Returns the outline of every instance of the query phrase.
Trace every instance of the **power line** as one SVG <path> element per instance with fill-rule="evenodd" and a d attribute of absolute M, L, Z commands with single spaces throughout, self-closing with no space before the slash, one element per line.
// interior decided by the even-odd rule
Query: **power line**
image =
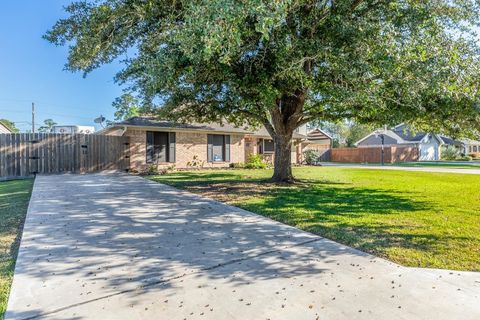
<path fill-rule="evenodd" d="M 58 116 L 71 118 L 86 119 L 93 121 L 93 118 L 81 116 L 73 115 L 59 114 L 55 113 L 45 112 L 41 111 L 43 112 L 38 112 L 38 114 L 46 115 L 51 116 Z M 0 112 L 8 112 L 22 114 L 27 114 L 30 112 L 26 111 L 18 111 L 4 110 L 0 109 Z"/>

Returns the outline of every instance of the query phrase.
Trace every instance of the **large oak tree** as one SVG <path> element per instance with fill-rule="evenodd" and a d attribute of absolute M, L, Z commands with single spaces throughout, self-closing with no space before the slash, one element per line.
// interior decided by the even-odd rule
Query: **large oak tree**
<path fill-rule="evenodd" d="M 475 0 L 173 0 L 101 0 L 97 1 L 77 1 L 66 7 L 67 17 L 58 21 L 46 35 L 48 40 L 58 45 L 70 45 L 67 69 L 87 73 L 104 64 L 120 58 L 126 66 L 116 75 L 116 80 L 139 95 L 145 105 L 174 120 L 220 121 L 224 119 L 239 125 L 264 125 L 275 141 L 274 181 L 291 181 L 291 135 L 297 127 L 313 120 L 336 121 L 343 119 L 377 125 L 405 122 L 419 129 L 433 130 L 457 136 L 480 133 L 479 86 L 479 50 L 474 26 L 479 22 L 479 6 Z"/>

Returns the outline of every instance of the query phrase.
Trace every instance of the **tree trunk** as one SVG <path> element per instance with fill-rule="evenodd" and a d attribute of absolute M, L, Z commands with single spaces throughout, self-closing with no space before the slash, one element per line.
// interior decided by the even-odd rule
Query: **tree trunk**
<path fill-rule="evenodd" d="M 274 173 L 272 177 L 272 181 L 277 182 L 290 183 L 294 182 L 291 165 L 291 147 L 293 132 L 303 122 L 303 108 L 305 101 L 306 91 L 299 91 L 294 94 L 286 95 L 282 96 L 277 102 L 275 108 L 270 110 L 271 122 L 266 120 L 265 126 L 274 141 L 275 146 L 274 161 Z"/>
<path fill-rule="evenodd" d="M 275 135 L 274 138 L 275 149 L 274 158 L 274 173 L 272 177 L 272 181 L 277 182 L 290 183 L 294 182 L 294 178 L 292 173 L 291 162 L 291 142 L 292 134 L 288 135 Z"/>

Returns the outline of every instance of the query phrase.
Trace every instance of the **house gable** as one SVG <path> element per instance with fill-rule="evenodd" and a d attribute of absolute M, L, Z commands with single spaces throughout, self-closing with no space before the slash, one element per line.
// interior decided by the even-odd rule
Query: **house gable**
<path fill-rule="evenodd" d="M 375 133 L 371 133 L 371 134 L 367 136 L 361 140 L 356 143 L 356 147 L 360 147 L 378 146 L 382 145 L 382 141 L 380 136 L 376 136 Z M 401 141 L 400 141 L 394 137 L 393 137 L 386 132 L 385 134 L 384 132 L 384 144 L 387 145 L 396 145 L 401 143 Z"/>
<path fill-rule="evenodd" d="M 12 133 L 12 131 L 2 123 L 0 121 L 0 133 Z"/>

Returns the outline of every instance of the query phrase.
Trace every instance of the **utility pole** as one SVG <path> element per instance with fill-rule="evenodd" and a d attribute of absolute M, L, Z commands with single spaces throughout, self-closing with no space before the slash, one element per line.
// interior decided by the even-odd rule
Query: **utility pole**
<path fill-rule="evenodd" d="M 33 102 L 32 103 L 32 133 L 35 133 L 35 106 Z"/>

